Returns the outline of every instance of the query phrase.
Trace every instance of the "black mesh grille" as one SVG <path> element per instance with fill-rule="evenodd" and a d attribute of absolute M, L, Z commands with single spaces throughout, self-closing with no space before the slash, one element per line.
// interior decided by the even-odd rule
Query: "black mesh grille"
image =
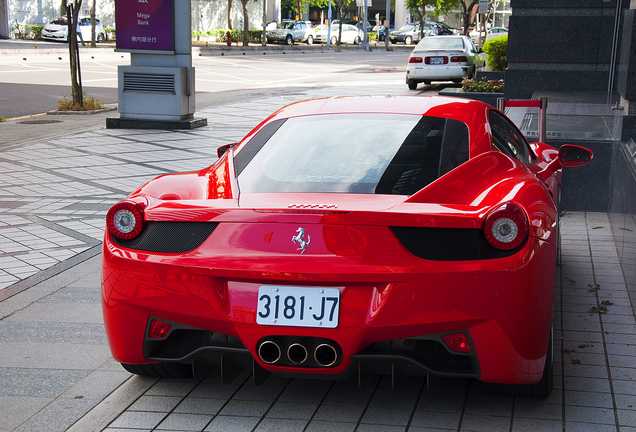
<path fill-rule="evenodd" d="M 118 245 L 127 248 L 152 252 L 167 253 L 183 253 L 191 251 L 200 246 L 210 235 L 218 225 L 218 223 L 206 222 L 167 222 L 149 221 L 140 236 L 130 240 L 123 240 L 113 237 L 113 241 Z"/>
<path fill-rule="evenodd" d="M 395 339 L 375 343 L 370 345 L 364 350 L 364 354 L 394 354 L 401 355 L 412 358 L 428 368 L 439 373 L 454 373 L 473 374 L 478 372 L 478 368 L 474 360 L 474 355 L 468 355 L 454 354 L 450 352 L 439 342 L 435 340 Z"/>
<path fill-rule="evenodd" d="M 481 230 L 475 229 L 438 228 L 422 227 L 390 227 L 398 239 L 408 251 L 419 258 L 436 261 L 462 261 L 492 259 L 510 256 L 519 251 L 523 244 L 512 250 L 500 250 L 495 248 L 488 243 Z"/>

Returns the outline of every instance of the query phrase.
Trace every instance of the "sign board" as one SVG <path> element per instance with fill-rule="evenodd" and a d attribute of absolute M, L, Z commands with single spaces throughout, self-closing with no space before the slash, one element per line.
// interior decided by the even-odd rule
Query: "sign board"
<path fill-rule="evenodd" d="M 359 7 L 364 7 L 365 0 L 356 0 L 356 6 Z M 372 7 L 372 0 L 366 0 L 367 6 L 368 7 Z"/>
<path fill-rule="evenodd" d="M 134 50 L 145 50 L 174 51 L 173 0 L 115 0 L 115 18 L 117 31 L 116 48 L 121 51 Z"/>
<path fill-rule="evenodd" d="M 488 12 L 488 0 L 479 0 L 479 13 L 482 14 L 487 14 Z"/>

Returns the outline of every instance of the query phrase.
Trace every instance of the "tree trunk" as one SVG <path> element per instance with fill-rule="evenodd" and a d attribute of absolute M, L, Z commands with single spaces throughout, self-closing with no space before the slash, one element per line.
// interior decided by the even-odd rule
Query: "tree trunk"
<path fill-rule="evenodd" d="M 67 9 L 67 22 L 68 28 L 67 39 L 69 46 L 69 55 L 73 101 L 74 105 L 81 107 L 83 104 L 83 94 L 81 82 L 81 75 L 79 50 L 77 44 L 77 31 L 76 33 L 79 11 L 81 7 L 82 0 L 75 0 L 74 4 L 69 2 Z"/>
<path fill-rule="evenodd" d="M 66 0 L 61 0 L 60 9 L 60 16 L 66 16 L 67 14 L 67 5 Z"/>
<path fill-rule="evenodd" d="M 231 14 L 232 4 L 232 0 L 228 0 L 228 16 L 227 14 L 228 22 L 228 29 L 231 30 L 232 30 L 232 23 Z"/>
<path fill-rule="evenodd" d="M 248 18 L 247 1 L 249 0 L 241 0 L 243 8 L 243 46 L 248 46 L 249 44 L 249 25 Z"/>
<path fill-rule="evenodd" d="M 96 19 L 95 15 L 96 7 L 96 0 L 93 0 L 93 4 L 90 10 L 91 24 L 91 47 L 95 48 L 96 46 L 96 23 L 95 19 Z"/>
<path fill-rule="evenodd" d="M 297 0 L 296 4 L 298 11 L 298 20 L 302 20 L 303 18 L 302 4 L 302 0 Z"/>

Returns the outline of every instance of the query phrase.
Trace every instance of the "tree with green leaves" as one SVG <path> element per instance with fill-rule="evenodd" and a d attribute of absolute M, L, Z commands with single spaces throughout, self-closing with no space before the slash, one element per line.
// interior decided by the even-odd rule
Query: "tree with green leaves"
<path fill-rule="evenodd" d="M 322 9 L 327 8 L 330 0 L 281 0 L 281 8 L 293 11 L 294 15 L 298 15 L 299 19 L 302 20 L 303 18 L 303 12 L 307 6 L 316 7 Z"/>
<path fill-rule="evenodd" d="M 471 21 L 471 15 L 473 8 L 479 4 L 479 0 L 456 0 L 461 7 L 462 13 L 463 26 L 463 30 L 462 34 L 467 35 L 469 34 L 469 30 Z"/>
<path fill-rule="evenodd" d="M 347 6 L 354 0 L 333 0 L 333 3 L 335 3 L 339 21 L 338 30 L 337 47 L 340 47 L 341 43 L 342 29 L 342 25 L 344 24 L 344 20 L 347 10 Z"/>
<path fill-rule="evenodd" d="M 420 25 L 420 38 L 424 37 L 426 17 L 426 8 L 428 7 L 433 9 L 435 15 L 445 15 L 452 11 L 455 8 L 459 6 L 460 1 L 466 1 L 464 0 L 405 0 L 405 6 L 417 15 Z"/>

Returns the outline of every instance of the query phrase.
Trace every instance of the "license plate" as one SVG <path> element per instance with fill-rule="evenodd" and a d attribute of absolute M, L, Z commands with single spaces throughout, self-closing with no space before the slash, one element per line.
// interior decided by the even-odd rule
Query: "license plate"
<path fill-rule="evenodd" d="M 257 323 L 263 325 L 290 326 L 334 328 L 338 326 L 340 291 L 334 288 L 314 288 L 279 286 L 260 286 L 258 294 Z"/>
<path fill-rule="evenodd" d="M 432 64 L 436 65 L 440 64 L 444 64 L 444 57 L 429 57 L 430 63 L 428 64 Z"/>

